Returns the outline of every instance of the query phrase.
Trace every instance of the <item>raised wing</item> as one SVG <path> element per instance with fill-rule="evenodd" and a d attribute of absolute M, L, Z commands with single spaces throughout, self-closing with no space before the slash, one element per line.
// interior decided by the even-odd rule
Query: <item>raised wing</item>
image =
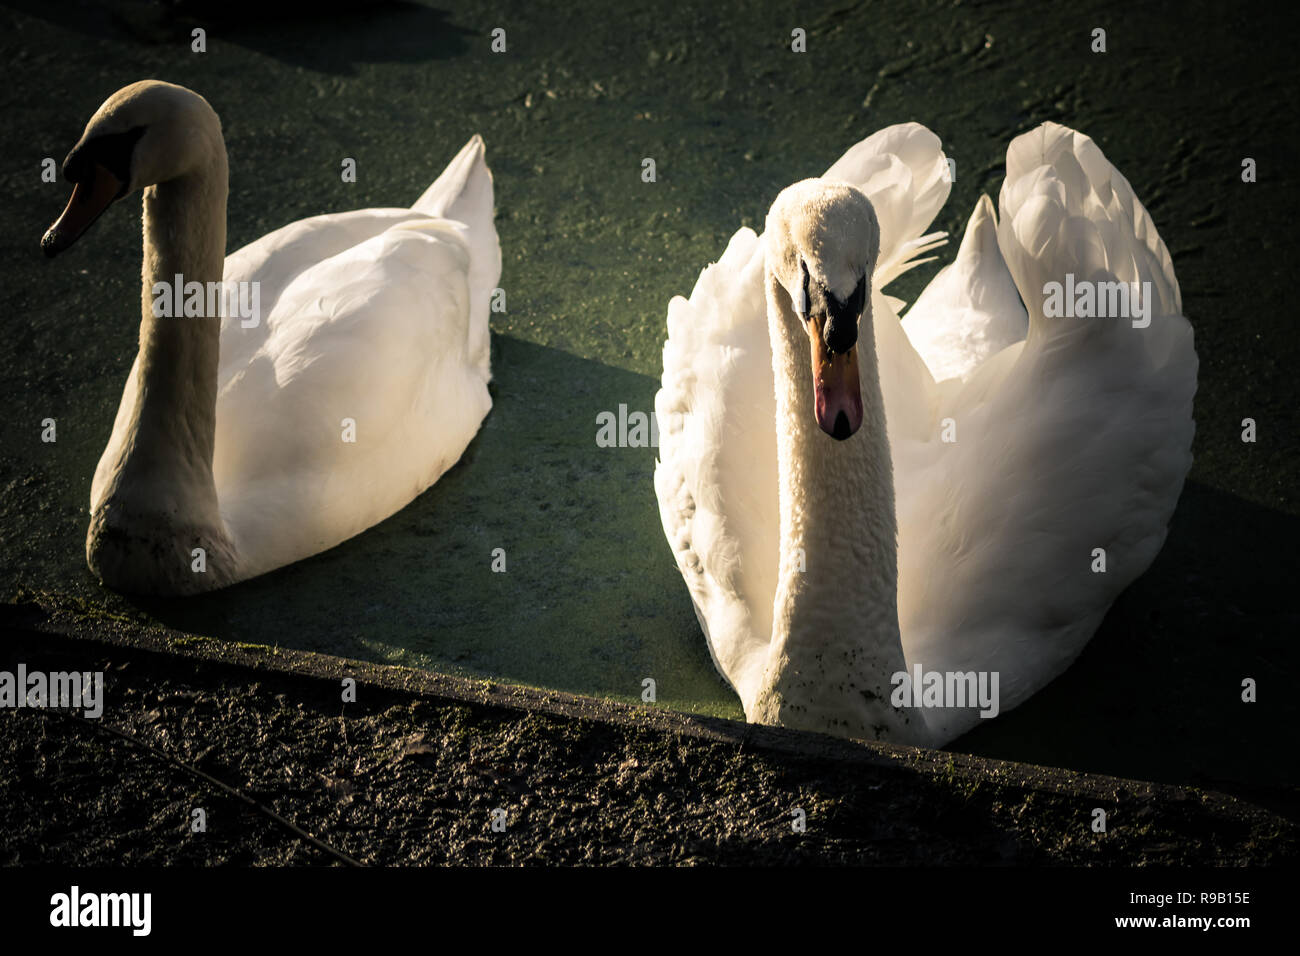
<path fill-rule="evenodd" d="M 1028 337 L 988 358 L 960 388 L 943 391 L 937 426 L 948 420 L 956 441 L 893 439 L 899 527 L 899 612 L 906 660 L 927 670 L 1000 672 L 1002 709 L 1012 708 L 1064 670 L 1079 653 L 1118 594 L 1149 566 L 1161 546 L 1189 465 L 1197 361 L 1169 256 L 1133 190 L 1089 138 L 1051 123 L 1017 138 L 1009 148 L 998 236 L 1001 251 L 1028 311 Z M 1053 283 L 1142 282 L 1148 317 L 1049 317 L 1043 309 Z M 977 721 L 972 711 L 954 710 L 948 724 L 934 728 L 945 740 Z"/>

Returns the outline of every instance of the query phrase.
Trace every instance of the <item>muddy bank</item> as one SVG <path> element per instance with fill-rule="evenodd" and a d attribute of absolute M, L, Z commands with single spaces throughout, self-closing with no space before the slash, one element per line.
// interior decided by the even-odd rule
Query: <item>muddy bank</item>
<path fill-rule="evenodd" d="M 0 669 L 104 671 L 106 692 L 101 722 L 27 709 L 0 711 L 0 862 L 7 864 L 327 864 L 348 857 L 366 864 L 975 864 L 1232 865 L 1295 862 L 1300 831 L 1294 816 L 1211 791 L 1165 786 L 934 751 L 853 742 L 295 651 L 226 644 L 167 630 L 82 621 L 75 615 L 26 603 L 0 609 L 4 638 Z M 338 853 L 316 847 L 248 802 L 292 821 Z M 1097 806 L 1109 815 L 1106 834 L 1094 834 L 1089 825 Z M 207 812 L 207 833 L 188 832 L 193 809 Z M 344 677 L 357 681 L 356 703 L 341 702 Z M 223 792 L 196 772 L 235 788 L 246 801 Z M 807 815 L 805 833 L 792 827 L 795 807 Z M 491 829 L 496 810 L 505 810 L 505 832 Z"/>

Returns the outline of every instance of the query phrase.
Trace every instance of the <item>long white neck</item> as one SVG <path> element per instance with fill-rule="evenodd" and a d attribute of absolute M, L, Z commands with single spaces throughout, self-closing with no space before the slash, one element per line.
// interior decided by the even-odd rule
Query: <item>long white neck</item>
<path fill-rule="evenodd" d="M 108 583 L 133 590 L 187 593 L 221 586 L 233 570 L 233 552 L 222 522 L 212 473 L 221 319 L 205 307 L 203 316 L 155 316 L 155 284 L 198 283 L 221 282 L 224 268 L 228 174 L 226 154 L 219 134 L 203 165 L 181 177 L 143 190 L 144 234 L 139 351 L 110 440 L 98 467 L 92 492 L 92 523 L 87 543 L 88 559 Z M 204 548 L 206 572 L 193 570 L 193 548 Z M 154 559 L 142 556 L 141 540 L 152 546 Z"/>
<path fill-rule="evenodd" d="M 768 663 L 749 720 L 915 744 L 925 740 L 924 722 L 918 712 L 895 710 L 890 703 L 892 674 L 906 670 L 897 617 L 897 560 L 893 476 L 869 307 L 863 317 L 857 348 L 864 422 L 848 440 L 836 441 L 819 428 L 815 414 L 809 338 L 790 308 L 787 294 L 769 271 L 766 290 L 776 389 L 780 524 L 780 566 Z"/>
<path fill-rule="evenodd" d="M 218 163 L 197 173 L 144 190 L 144 260 L 142 274 L 140 343 L 141 381 L 148 386 L 139 403 L 136 427 L 137 439 L 174 474 L 183 474 L 192 491 L 211 490 L 220 330 L 220 315 L 156 317 L 153 308 L 155 282 L 171 288 L 179 275 L 186 284 L 220 282 L 223 276 L 226 226 L 227 173 L 224 150 Z"/>

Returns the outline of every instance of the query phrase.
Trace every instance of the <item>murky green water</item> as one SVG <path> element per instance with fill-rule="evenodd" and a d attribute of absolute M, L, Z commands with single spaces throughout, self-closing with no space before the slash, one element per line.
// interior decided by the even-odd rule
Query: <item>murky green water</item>
<path fill-rule="evenodd" d="M 1118 3 L 1071 3 L 1045 17 L 1039 6 L 906 2 L 790 7 L 786 3 L 642 4 L 614 14 L 598 3 L 484 4 L 327 4 L 317 19 L 241 17 L 256 4 L 211 5 L 231 13 L 165 21 L 148 2 L 69 3 L 51 15 L 34 3 L 0 7 L 4 220 L 0 533 L 0 590 L 8 600 L 33 592 L 233 640 L 299 647 L 633 700 L 652 676 L 662 705 L 739 717 L 739 705 L 714 671 L 660 528 L 650 479 L 654 450 L 597 448 L 598 412 L 653 407 L 668 297 L 685 292 L 738 225 L 756 225 L 783 184 L 820 172 L 853 142 L 889 123 L 916 119 L 938 132 L 957 164 L 957 183 L 937 227 L 959 230 L 980 191 L 996 194 L 1009 139 L 1048 118 L 1090 133 L 1145 199 L 1173 255 L 1202 361 L 1195 468 L 1163 557 L 1120 602 L 1078 665 L 1033 702 L 961 742 L 977 752 L 1144 777 L 1296 782 L 1294 763 L 1272 759 L 1296 721 L 1296 460 L 1279 436 L 1296 433 L 1296 344 L 1288 286 L 1297 246 L 1285 197 L 1294 189 L 1294 63 L 1270 52 L 1278 25 L 1206 4 L 1179 5 L 1176 18 Z M 136 345 L 140 243 L 137 200 L 112 210 L 72 252 L 46 263 L 36 242 L 66 201 L 67 185 L 39 182 L 40 159 L 63 156 L 96 106 L 120 85 L 152 75 L 203 93 L 223 117 L 231 163 L 230 248 L 291 220 L 323 211 L 409 204 L 473 132 L 484 134 L 496 180 L 508 313 L 493 317 L 494 410 L 461 464 L 399 515 L 329 553 L 217 594 L 181 602 L 137 602 L 99 589 L 83 564 L 88 485 Z M 920 269 L 890 290 L 910 299 L 933 272 Z M 1241 677 L 1260 680 L 1260 704 L 1237 702 Z M 1260 183 L 1239 183 L 1241 157 L 1258 158 Z M 1260 420 L 1259 444 L 1238 442 L 1239 420 Z M 207 25 L 207 53 L 189 51 L 193 24 Z M 808 30 L 808 54 L 789 52 L 792 28 Z M 40 420 L 57 419 L 58 443 L 40 442 Z M 1089 52 L 1093 28 L 1107 29 L 1108 53 Z M 340 182 L 342 157 L 357 159 L 358 182 Z M 507 53 L 489 52 L 492 28 L 507 30 Z M 491 573 L 492 549 L 506 549 L 508 573 Z M 643 158 L 656 160 L 658 182 L 641 182 Z"/>

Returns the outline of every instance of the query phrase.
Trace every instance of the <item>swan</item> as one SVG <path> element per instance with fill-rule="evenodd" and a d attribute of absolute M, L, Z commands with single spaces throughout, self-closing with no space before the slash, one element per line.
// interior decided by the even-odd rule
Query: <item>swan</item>
<path fill-rule="evenodd" d="M 501 255 L 493 218 L 493 188 L 481 138 L 476 135 L 410 209 L 367 209 L 312 217 L 286 225 L 226 256 L 227 157 L 219 118 L 203 97 L 185 87 L 147 80 L 117 90 L 91 118 L 62 168 L 75 188 L 64 212 L 41 239 L 48 257 L 67 249 L 113 201 L 142 189 L 144 246 L 139 350 L 126 382 L 112 432 L 92 480 L 86 557 L 100 582 L 119 591 L 186 596 L 224 587 L 329 549 L 400 510 L 457 462 L 489 410 L 489 298 L 500 277 Z M 227 300 L 196 294 L 193 311 L 168 317 L 171 305 L 224 280 Z"/>
<path fill-rule="evenodd" d="M 1067 668 L 1091 637 L 1114 598 L 1150 565 L 1160 547 L 1190 464 L 1197 359 L 1169 254 L 1138 197 L 1090 138 L 1051 122 L 1016 138 L 1009 147 L 998 215 L 986 196 L 976 205 L 953 263 L 931 282 L 901 321 L 903 303 L 880 290 L 944 241 L 943 233 L 922 234 L 948 196 L 947 162 L 936 135 L 915 123 L 885 128 L 850 149 L 823 177 L 793 184 L 776 197 L 761 237 L 745 227 L 733 235 L 720 260 L 704 269 L 689 298 L 674 297 L 669 306 L 661 388 L 656 398 L 661 448 L 653 479 L 663 526 L 716 666 L 739 696 L 749 721 L 922 746 L 941 747 L 988 716 L 1014 708 Z M 1051 282 L 1143 282 L 1130 318 L 1063 317 L 1046 301 Z M 960 689 L 987 677 L 996 706 L 940 695 L 930 673 Z"/>

